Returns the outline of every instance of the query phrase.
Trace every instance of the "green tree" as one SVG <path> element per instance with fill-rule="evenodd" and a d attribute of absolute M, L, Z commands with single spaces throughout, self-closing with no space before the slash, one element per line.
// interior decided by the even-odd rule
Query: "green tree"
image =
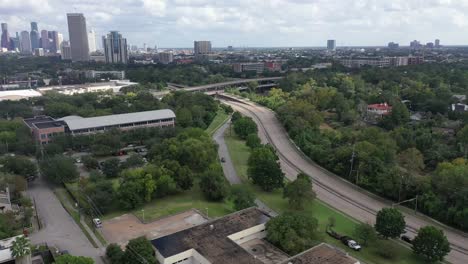
<path fill-rule="evenodd" d="M 246 139 L 249 134 L 257 133 L 257 126 L 255 122 L 249 117 L 243 117 L 233 122 L 233 124 L 235 133 L 242 139 Z"/>
<path fill-rule="evenodd" d="M 99 168 L 99 164 L 98 160 L 89 155 L 85 155 L 87 156 L 83 156 L 81 159 L 84 165 L 87 169 L 91 170 Z"/>
<path fill-rule="evenodd" d="M 312 201 L 316 196 L 312 188 L 312 182 L 310 177 L 304 173 L 300 173 L 294 181 L 288 183 L 284 188 L 283 197 L 288 199 L 289 205 L 292 208 L 296 210 L 302 210 L 304 205 L 306 201 Z"/>
<path fill-rule="evenodd" d="M 37 171 L 36 166 L 36 164 L 26 157 L 20 156 L 6 156 L 2 162 L 2 163 L 4 167 L 8 172 L 26 177 L 35 175 Z"/>
<path fill-rule="evenodd" d="M 427 261 L 432 263 L 434 262 L 443 261 L 444 257 L 450 252 L 450 245 L 447 239 L 442 230 L 436 228 L 432 226 L 427 226 L 418 230 L 418 234 L 413 241 L 412 245 L 414 253 L 422 257 Z"/>
<path fill-rule="evenodd" d="M 192 118 L 192 114 L 190 110 L 186 108 L 181 108 L 176 111 L 177 123 L 178 124 L 182 127 L 187 127 L 191 126 L 193 122 Z"/>
<path fill-rule="evenodd" d="M 317 230 L 318 226 L 318 220 L 309 215 L 295 212 L 288 212 L 272 219 L 266 224 L 267 236 L 267 240 L 271 243 L 277 246 L 288 254 L 293 255 L 297 254 L 313 246 L 318 238 Z"/>
<path fill-rule="evenodd" d="M 212 201 L 219 201 L 224 199 L 228 193 L 228 189 L 225 180 L 223 172 L 221 166 L 215 163 L 208 168 L 208 170 L 203 173 L 200 179 L 200 188 L 206 198 Z"/>
<path fill-rule="evenodd" d="M 194 178 L 193 174 L 189 167 L 185 166 L 181 166 L 176 160 L 164 160 L 162 163 L 163 167 L 166 168 L 172 172 L 172 177 L 176 183 L 178 188 L 182 190 L 188 190 L 193 186 L 193 182 Z"/>
<path fill-rule="evenodd" d="M 17 261 L 21 263 L 19 260 L 29 256 L 31 253 L 31 248 L 30 241 L 24 236 L 20 236 L 15 239 L 12 243 L 11 252 L 12 256 L 17 259 Z"/>
<path fill-rule="evenodd" d="M 40 162 L 40 169 L 42 174 L 47 177 L 48 180 L 59 184 L 63 182 L 69 182 L 74 180 L 78 178 L 79 174 L 77 169 L 74 163 L 73 159 L 59 155 L 57 155 L 51 158 L 46 158 Z"/>
<path fill-rule="evenodd" d="M 418 149 L 414 148 L 410 148 L 403 151 L 399 154 L 398 155 L 398 163 L 404 168 L 411 172 L 419 172 L 424 169 L 425 166 L 424 161 L 424 157 L 423 155 Z"/>
<path fill-rule="evenodd" d="M 357 225 L 356 224 L 354 231 L 354 236 L 362 245 L 367 246 L 369 242 L 371 243 L 377 240 L 377 235 L 375 230 L 374 227 L 367 223 L 362 223 Z"/>
<path fill-rule="evenodd" d="M 278 158 L 274 152 L 270 147 L 266 146 L 262 146 L 253 150 L 248 160 L 248 175 L 250 179 L 252 179 L 253 183 L 260 186 L 263 190 L 269 192 L 284 185 L 284 174 L 281 169 L 279 163 Z"/>
<path fill-rule="evenodd" d="M 236 111 L 232 114 L 231 118 L 231 122 L 233 123 L 240 119 L 241 117 L 242 119 L 242 115 L 238 112 Z"/>
<path fill-rule="evenodd" d="M 251 133 L 253 134 L 249 134 L 246 138 L 246 145 L 252 149 L 256 148 L 260 146 L 261 146 L 261 141 L 257 134 L 255 133 Z"/>
<path fill-rule="evenodd" d="M 143 166 L 145 163 L 142 156 L 138 154 L 131 154 L 122 164 L 122 169 L 132 168 L 137 167 Z"/>
<path fill-rule="evenodd" d="M 457 134 L 457 139 L 459 143 L 462 147 L 464 152 L 464 157 L 468 159 L 468 125 L 465 125 Z"/>
<path fill-rule="evenodd" d="M 404 232 L 405 226 L 405 222 L 403 214 L 399 210 L 392 208 L 382 208 L 377 214 L 376 219 L 375 230 L 380 233 L 383 237 L 388 238 L 395 238 L 400 236 Z"/>
<path fill-rule="evenodd" d="M 106 257 L 110 260 L 111 264 L 123 264 L 123 260 L 124 252 L 119 245 L 115 244 L 116 243 L 112 243 L 108 245 L 106 249 Z"/>
<path fill-rule="evenodd" d="M 112 158 L 107 160 L 102 163 L 102 168 L 101 168 L 104 175 L 109 178 L 114 178 L 118 176 L 121 170 L 120 164 L 120 160 L 117 158 Z"/>
<path fill-rule="evenodd" d="M 255 197 L 252 191 L 251 191 L 243 186 L 237 185 L 236 185 L 231 188 L 231 198 L 234 204 L 234 209 L 237 211 L 254 206 L 255 204 Z"/>
<path fill-rule="evenodd" d="M 56 264 L 93 264 L 94 262 L 92 258 L 80 256 L 74 256 L 70 255 L 66 254 L 68 255 L 62 255 L 56 258 L 55 263 Z"/>
<path fill-rule="evenodd" d="M 154 250 L 151 242 L 144 237 L 140 237 L 135 239 L 130 240 L 126 247 L 126 249 L 123 258 L 123 263 L 134 264 L 142 263 L 142 262 L 150 264 L 154 264 L 157 262 L 154 256 Z"/>

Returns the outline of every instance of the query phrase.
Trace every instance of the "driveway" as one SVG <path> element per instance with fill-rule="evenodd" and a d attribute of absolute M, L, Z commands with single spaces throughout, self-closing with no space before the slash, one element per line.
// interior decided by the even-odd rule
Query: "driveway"
<path fill-rule="evenodd" d="M 73 255 L 90 257 L 94 259 L 95 263 L 103 263 L 99 256 L 104 254 L 105 249 L 96 249 L 88 240 L 79 227 L 65 210 L 49 186 L 40 177 L 30 184 L 28 192 L 31 198 L 34 198 L 41 223 L 42 229 L 37 232 L 30 234 L 31 243 L 41 243 L 45 242 L 50 246 L 55 246 L 61 250 L 68 250 Z"/>

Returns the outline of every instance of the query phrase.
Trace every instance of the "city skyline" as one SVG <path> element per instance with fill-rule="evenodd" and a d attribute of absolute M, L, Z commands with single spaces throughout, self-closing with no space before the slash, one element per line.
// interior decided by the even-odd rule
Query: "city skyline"
<path fill-rule="evenodd" d="M 39 22 L 39 30 L 46 29 L 61 32 L 67 37 L 66 13 L 74 12 L 82 13 L 86 16 L 89 28 L 94 28 L 98 37 L 115 30 L 126 36 L 130 44 L 164 47 L 190 47 L 193 41 L 199 39 L 211 40 L 214 47 L 226 47 L 230 45 L 237 47 L 299 47 L 322 46 L 327 39 L 337 39 L 337 46 L 385 46 L 390 40 L 405 46 L 415 39 L 421 40 L 421 43 L 432 42 L 437 38 L 447 45 L 461 45 L 468 44 L 468 38 L 458 32 L 468 29 L 468 3 L 460 3 L 453 1 L 393 1 L 389 3 L 378 3 L 369 0 L 344 4 L 339 0 L 325 1 L 309 1 L 293 0 L 261 1 L 254 5 L 246 1 L 239 1 L 234 3 L 203 0 L 191 1 L 170 1 L 160 0 L 124 1 L 117 3 L 106 0 L 93 4 L 70 0 L 65 2 L 50 0 L 39 3 L 32 1 L 26 1 L 20 5 L 13 1 L 7 0 L 2 2 L 3 7 L 0 12 L 3 22 L 9 23 L 9 32 L 28 30 L 31 21 Z"/>

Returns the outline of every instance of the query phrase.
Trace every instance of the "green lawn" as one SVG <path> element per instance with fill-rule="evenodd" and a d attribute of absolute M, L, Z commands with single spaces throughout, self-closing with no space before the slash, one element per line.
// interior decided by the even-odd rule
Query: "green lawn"
<path fill-rule="evenodd" d="M 227 120 L 229 116 L 225 112 L 223 109 L 219 109 L 215 117 L 212 122 L 209 126 L 205 131 L 210 135 L 214 134 L 217 129 Z"/>
<path fill-rule="evenodd" d="M 339 241 L 332 238 L 325 234 L 325 230 L 329 216 L 335 218 L 337 226 L 333 229 L 339 233 L 352 236 L 354 229 L 358 222 L 354 219 L 337 211 L 320 201 L 316 199 L 306 205 L 304 209 L 305 212 L 314 216 L 319 222 L 319 230 L 323 235 L 323 241 L 343 249 L 352 255 L 366 263 L 391 264 L 391 263 L 412 264 L 424 263 L 415 256 L 411 250 L 397 243 L 390 241 L 385 241 L 382 243 L 395 243 L 398 247 L 397 257 L 392 260 L 388 260 L 375 253 L 376 245 L 370 245 L 364 248 L 359 252 L 353 251 L 346 247 Z M 244 142 L 237 137 L 226 132 L 225 137 L 226 143 L 228 147 L 230 155 L 237 173 L 245 182 L 244 186 L 252 190 L 256 196 L 274 210 L 280 213 L 288 211 L 289 207 L 287 200 L 283 199 L 282 194 L 282 190 L 277 190 L 273 192 L 269 193 L 264 192 L 252 184 L 247 179 L 247 161 L 250 154 L 249 149 Z"/>

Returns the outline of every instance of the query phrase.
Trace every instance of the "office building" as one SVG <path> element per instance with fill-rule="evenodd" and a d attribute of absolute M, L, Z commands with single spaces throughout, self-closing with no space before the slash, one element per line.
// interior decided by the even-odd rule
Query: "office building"
<path fill-rule="evenodd" d="M 441 40 L 437 39 L 435 41 L 435 48 L 440 48 L 441 46 L 440 45 L 440 41 Z"/>
<path fill-rule="evenodd" d="M 122 80 L 125 79 L 125 71 L 105 71 L 87 70 L 89 71 L 85 71 L 85 74 L 86 78 L 95 79 L 95 78 L 99 79 L 104 77 L 105 76 L 107 77 L 112 76 L 113 80 L 114 79 Z"/>
<path fill-rule="evenodd" d="M 12 50 L 20 50 L 20 37 L 18 32 L 16 32 L 15 37 L 10 38 L 10 42 Z"/>
<path fill-rule="evenodd" d="M 263 72 L 265 68 L 265 64 L 263 62 L 259 62 L 257 63 L 234 63 L 233 66 L 234 71 L 239 73 L 242 72 L 254 71 L 257 73 L 261 73 Z"/>
<path fill-rule="evenodd" d="M 39 56 L 37 57 L 45 56 L 46 52 L 43 48 L 38 48 L 34 50 L 34 56 Z"/>
<path fill-rule="evenodd" d="M 58 47 L 60 51 L 61 45 L 64 39 L 63 38 L 63 34 L 59 33 L 58 34 Z"/>
<path fill-rule="evenodd" d="M 1 48 L 10 49 L 10 42 L 9 44 L 10 39 L 8 31 L 8 24 L 6 23 L 1 23 L 1 46 L 0 46 Z"/>
<path fill-rule="evenodd" d="M 49 31 L 48 33 L 50 41 L 49 45 L 49 49 L 51 53 L 56 53 L 60 50 L 59 41 L 59 36 L 57 31 Z"/>
<path fill-rule="evenodd" d="M 30 35 L 28 31 L 22 31 L 20 37 L 20 52 L 24 54 L 30 54 L 32 53 L 32 49 L 31 44 Z"/>
<path fill-rule="evenodd" d="M 47 30 L 42 30 L 41 33 L 40 44 L 40 48 L 44 48 L 42 49 L 47 50 L 49 49 L 49 35 Z"/>
<path fill-rule="evenodd" d="M 62 60 L 70 60 L 72 59 L 71 54 L 71 49 L 70 45 L 68 41 L 63 41 L 61 45 L 61 56 Z"/>
<path fill-rule="evenodd" d="M 422 46 L 420 42 L 416 40 L 415 40 L 411 42 L 410 43 L 410 48 L 420 48 Z"/>
<path fill-rule="evenodd" d="M 211 52 L 212 47 L 211 45 L 211 41 L 194 41 L 194 55 L 196 59 L 208 59 L 212 51 Z"/>
<path fill-rule="evenodd" d="M 331 51 L 335 51 L 336 49 L 336 40 L 327 40 L 327 50 Z"/>
<path fill-rule="evenodd" d="M 434 43 L 430 42 L 426 43 L 426 48 L 430 48 L 430 49 L 434 48 Z"/>
<path fill-rule="evenodd" d="M 96 35 L 94 29 L 91 29 L 88 33 L 89 51 L 90 53 L 98 51 L 97 50 Z"/>
<path fill-rule="evenodd" d="M 86 20 L 83 14 L 79 13 L 69 13 L 67 15 L 70 45 L 71 49 L 71 56 L 73 61 L 89 61 L 89 46 L 87 30 L 86 25 Z"/>
<path fill-rule="evenodd" d="M 78 116 L 70 116 L 59 119 L 55 119 L 47 116 L 37 116 L 33 118 L 29 118 L 23 120 L 26 125 L 31 131 L 33 137 L 39 144 L 44 145 L 50 143 L 55 135 L 66 133 L 73 136 L 78 135 L 88 135 L 107 131 L 115 129 L 126 131 L 140 128 L 159 127 L 174 127 L 176 117 L 173 111 L 169 109 L 158 110 L 121 114 L 85 118 Z"/>
<path fill-rule="evenodd" d="M 39 39 L 40 39 L 39 35 L 38 26 L 36 22 L 31 22 L 31 29 L 30 34 L 31 46 L 32 50 L 33 50 L 40 47 L 40 44 Z"/>
<path fill-rule="evenodd" d="M 399 48 L 399 44 L 394 42 L 389 42 L 388 44 L 388 48 L 393 49 L 398 49 Z"/>
<path fill-rule="evenodd" d="M 171 51 L 168 51 L 164 52 L 158 53 L 159 62 L 163 64 L 168 64 L 173 62 L 173 52 Z"/>
<path fill-rule="evenodd" d="M 128 54 L 127 43 L 126 39 L 122 37 L 123 36 L 117 32 L 119 31 L 111 31 L 110 33 L 103 37 L 103 43 L 105 58 L 106 63 L 128 63 Z"/>

